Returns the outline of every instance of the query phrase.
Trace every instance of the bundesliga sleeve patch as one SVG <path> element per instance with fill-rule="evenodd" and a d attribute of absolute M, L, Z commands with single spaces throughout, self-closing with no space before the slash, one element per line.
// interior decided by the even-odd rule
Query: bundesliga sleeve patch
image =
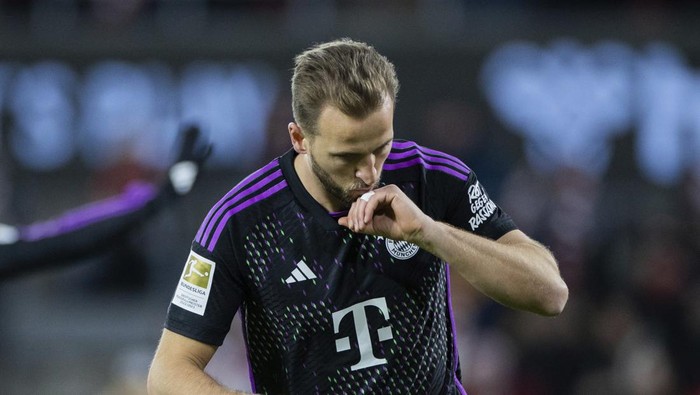
<path fill-rule="evenodd" d="M 193 313 L 203 316 L 205 311 L 211 289 L 215 267 L 215 262 L 205 258 L 192 251 L 191 251 L 177 287 L 172 302 L 173 304 Z"/>

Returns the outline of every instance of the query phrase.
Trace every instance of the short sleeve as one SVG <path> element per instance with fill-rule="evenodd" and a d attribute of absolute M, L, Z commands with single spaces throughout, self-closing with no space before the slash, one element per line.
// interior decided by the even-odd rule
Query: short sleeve
<path fill-rule="evenodd" d="M 189 255 L 177 284 L 166 318 L 165 328 L 182 335 L 208 344 L 220 346 L 229 330 L 231 322 L 243 299 L 243 283 L 236 266 L 235 258 L 232 256 L 227 259 L 218 254 L 209 251 L 194 241 Z"/>
<path fill-rule="evenodd" d="M 448 223 L 476 234 L 495 240 L 512 230 L 517 229 L 516 225 L 509 215 L 502 210 L 489 196 L 484 187 L 478 180 L 476 174 L 472 171 L 465 181 L 453 186 L 448 196 L 452 199 L 445 214 L 445 219 Z"/>

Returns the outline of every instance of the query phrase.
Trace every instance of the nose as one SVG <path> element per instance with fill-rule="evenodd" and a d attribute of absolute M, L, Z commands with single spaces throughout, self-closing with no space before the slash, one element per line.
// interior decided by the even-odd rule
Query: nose
<path fill-rule="evenodd" d="M 364 182 L 368 186 L 372 185 L 377 182 L 378 172 L 376 166 L 376 155 L 372 154 L 360 163 L 356 169 L 355 176 Z"/>

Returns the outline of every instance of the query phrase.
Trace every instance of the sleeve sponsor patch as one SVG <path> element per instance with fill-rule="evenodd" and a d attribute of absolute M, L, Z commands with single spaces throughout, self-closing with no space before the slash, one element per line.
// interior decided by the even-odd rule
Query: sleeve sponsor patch
<path fill-rule="evenodd" d="M 468 192 L 471 212 L 472 214 L 469 220 L 470 227 L 472 231 L 476 230 L 479 226 L 488 220 L 496 210 L 497 206 L 488 196 L 481 184 L 477 180 L 477 182 L 469 186 Z"/>
<path fill-rule="evenodd" d="M 177 286 L 172 302 L 173 304 L 193 313 L 203 316 L 205 311 L 211 289 L 215 267 L 215 262 L 201 256 L 193 251 L 191 251 L 180 279 Z"/>

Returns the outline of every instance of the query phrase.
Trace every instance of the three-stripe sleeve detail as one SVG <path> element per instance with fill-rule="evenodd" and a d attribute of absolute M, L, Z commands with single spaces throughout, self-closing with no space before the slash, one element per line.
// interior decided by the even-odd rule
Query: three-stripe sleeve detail
<path fill-rule="evenodd" d="M 383 167 L 384 170 L 396 170 L 420 164 L 426 169 L 444 172 L 465 181 L 467 180 L 471 171 L 460 159 L 442 152 L 420 146 L 412 142 L 402 141 L 395 141 L 393 145 L 393 149 Z"/>
<path fill-rule="evenodd" d="M 213 251 L 228 221 L 232 216 L 255 203 L 265 199 L 286 187 L 287 183 L 283 176 L 277 159 L 266 166 L 251 174 L 239 183 L 212 207 L 199 229 L 194 240 L 209 250 Z"/>

